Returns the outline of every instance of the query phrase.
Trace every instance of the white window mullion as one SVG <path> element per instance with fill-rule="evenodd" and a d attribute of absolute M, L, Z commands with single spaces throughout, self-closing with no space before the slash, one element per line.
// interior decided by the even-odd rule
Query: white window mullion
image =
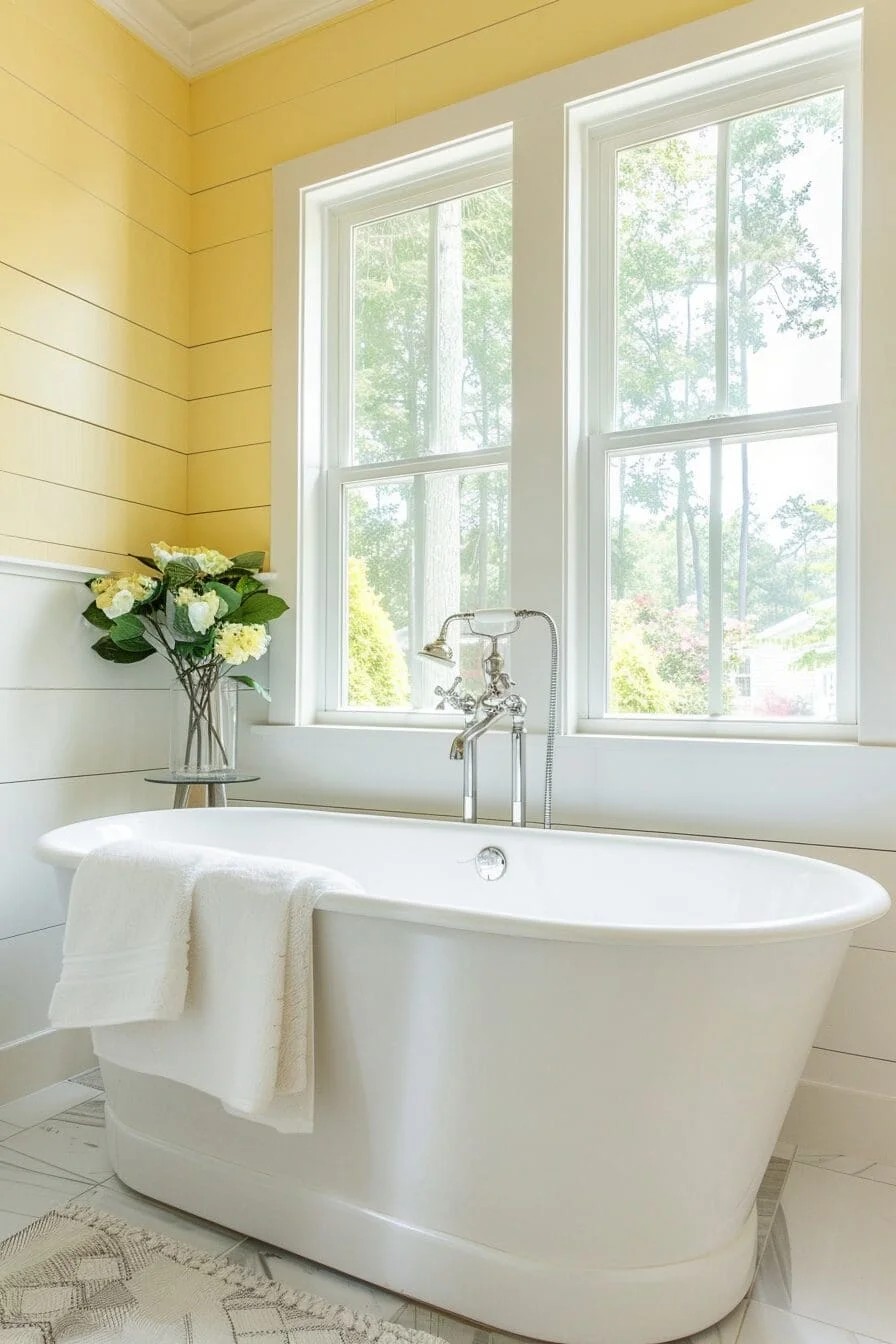
<path fill-rule="evenodd" d="M 709 533 L 707 588 L 708 616 L 708 674 L 708 712 L 711 717 L 720 717 L 724 712 L 723 665 L 724 617 L 722 498 L 722 442 L 715 438 L 710 445 L 710 476 Z"/>
<path fill-rule="evenodd" d="M 716 363 L 716 410 L 718 415 L 727 415 L 729 410 L 729 322 L 730 295 L 729 272 L 730 249 L 729 190 L 730 160 L 730 124 L 724 120 L 718 127 L 716 157 L 716 245 L 715 254 L 716 270 L 715 341 Z"/>

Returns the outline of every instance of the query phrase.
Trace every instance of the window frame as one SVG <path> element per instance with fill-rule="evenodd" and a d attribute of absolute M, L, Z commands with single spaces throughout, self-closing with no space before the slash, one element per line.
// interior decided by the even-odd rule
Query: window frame
<path fill-rule="evenodd" d="M 896 119 L 896 36 L 889 7 L 872 0 L 858 11 L 836 0 L 749 0 L 744 4 L 433 111 L 416 112 L 431 101 L 428 90 L 396 89 L 396 122 L 382 125 L 359 111 L 355 138 L 328 143 L 274 167 L 274 234 L 271 564 L 290 609 L 279 622 L 269 656 L 272 705 L 247 742 L 266 779 L 256 797 L 276 802 L 453 816 L 458 812 L 458 776 L 446 759 L 451 719 L 421 716 L 405 727 L 321 722 L 318 705 L 319 446 L 315 414 L 319 376 L 319 204 L 386 164 L 395 181 L 438 145 L 465 156 L 473 141 L 513 138 L 515 227 L 514 316 L 512 604 L 547 608 L 559 621 L 566 696 L 557 746 L 555 818 L 565 824 L 818 843 L 884 845 L 891 830 L 896 707 L 892 693 L 893 572 L 896 568 L 896 538 L 891 515 L 896 483 L 896 458 L 891 450 L 896 394 L 888 345 L 896 296 L 888 221 L 896 188 L 890 129 Z M 861 311 L 859 713 L 857 740 L 719 740 L 701 725 L 649 736 L 636 723 L 617 735 L 580 719 L 584 658 L 582 568 L 569 560 L 583 542 L 585 489 L 580 343 L 582 125 L 644 107 L 662 80 L 693 93 L 725 75 L 732 86 L 746 84 L 757 72 L 863 45 L 861 138 L 852 162 L 862 177 L 861 271 L 868 278 Z M 529 702 L 530 799 L 538 796 L 550 665 L 533 621 L 515 639 L 514 669 Z M 482 816 L 506 815 L 506 749 L 497 732 L 485 738 L 479 762 Z M 862 798 L 862 808 L 843 808 L 844 797 Z"/>
<path fill-rule="evenodd" d="M 676 77 L 658 81 L 658 92 L 648 105 L 614 116 L 578 119 L 583 140 L 581 202 L 583 308 L 580 350 L 585 503 L 582 535 L 586 538 L 580 619 L 584 631 L 579 731 L 586 733 L 711 736 L 749 738 L 848 740 L 857 735 L 858 583 L 859 250 L 860 180 L 855 166 L 860 137 L 860 70 L 858 52 L 852 46 L 838 53 L 798 59 L 753 77 L 746 89 L 718 84 L 690 97 L 675 96 Z M 614 422 L 616 402 L 616 158 L 625 149 L 843 88 L 844 96 L 843 236 L 841 266 L 841 398 L 838 402 L 782 411 L 732 415 L 724 412 L 704 420 L 618 430 Z M 740 437 L 754 441 L 836 430 L 838 451 L 837 611 L 838 615 L 837 718 L 832 721 L 743 719 L 710 713 L 705 716 L 612 715 L 607 709 L 609 652 L 610 584 L 607 481 L 613 456 L 669 445 L 706 449 L 717 459 L 716 446 Z M 719 648 L 709 652 L 719 658 L 721 634 L 718 613 L 712 623 Z"/>
<path fill-rule="evenodd" d="M 323 375 L 322 436 L 323 516 L 321 531 L 325 560 L 321 567 L 320 624 L 322 631 L 320 681 L 323 696 L 315 719 L 319 722 L 414 724 L 432 715 L 434 709 L 377 709 L 352 707 L 344 703 L 347 680 L 347 488 L 396 479 L 421 479 L 437 473 L 485 470 L 501 466 L 510 471 L 512 442 L 499 449 L 484 449 L 452 454 L 425 453 L 381 463 L 352 463 L 354 431 L 354 333 L 353 234 L 355 227 L 504 185 L 512 185 L 512 154 L 505 148 L 431 174 L 422 164 L 420 177 L 407 183 L 365 189 L 329 210 L 326 226 L 324 335 L 327 357 Z M 438 322 L 438 302 L 431 306 L 429 329 L 431 368 L 436 373 L 432 351 L 434 331 Z M 438 293 L 434 269 L 429 281 Z M 418 530 L 423 520 L 420 515 L 414 519 Z M 431 424 L 426 429 L 431 442 Z"/>

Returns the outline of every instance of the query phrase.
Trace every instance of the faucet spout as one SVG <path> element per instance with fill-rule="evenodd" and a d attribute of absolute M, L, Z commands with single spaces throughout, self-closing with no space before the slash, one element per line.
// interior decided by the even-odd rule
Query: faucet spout
<path fill-rule="evenodd" d="M 488 709 L 482 718 L 476 720 L 455 737 L 450 748 L 450 759 L 464 761 L 467 744 L 476 742 L 498 720 L 510 712 L 506 706 L 500 705 Z"/>

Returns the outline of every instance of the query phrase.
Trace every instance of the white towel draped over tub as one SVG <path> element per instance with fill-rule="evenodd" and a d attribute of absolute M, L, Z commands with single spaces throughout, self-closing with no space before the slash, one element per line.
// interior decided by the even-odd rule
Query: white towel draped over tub
<path fill-rule="evenodd" d="M 329 868 L 297 862 L 221 851 L 206 851 L 195 873 L 190 924 L 187 989 L 182 1014 L 174 1021 L 135 1020 L 126 1024 L 94 1027 L 94 1049 L 102 1059 L 126 1068 L 171 1079 L 219 1098 L 227 1111 L 286 1133 L 310 1132 L 313 1126 L 314 1080 L 312 922 L 314 904 L 326 892 L 359 892 L 355 881 Z"/>
<path fill-rule="evenodd" d="M 201 869 L 221 852 L 200 846 L 167 845 L 131 839 L 111 843 L 87 854 L 77 868 L 72 886 L 64 944 L 61 977 L 50 1002 L 50 1022 L 57 1027 L 92 1027 L 128 1022 L 175 1019 L 182 1013 L 187 989 L 189 935 L 194 885 Z"/>

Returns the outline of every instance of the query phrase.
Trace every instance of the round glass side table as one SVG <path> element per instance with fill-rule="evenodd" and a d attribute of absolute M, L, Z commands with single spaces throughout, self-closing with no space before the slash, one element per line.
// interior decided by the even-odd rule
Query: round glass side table
<path fill-rule="evenodd" d="M 189 804 L 190 791 L 194 787 L 206 787 L 206 807 L 227 807 L 226 785 L 256 782 L 261 777 L 237 770 L 230 770 L 201 775 L 188 776 L 168 771 L 159 771 L 148 774 L 145 778 L 147 782 L 170 785 L 175 788 L 173 808 L 186 808 Z"/>

